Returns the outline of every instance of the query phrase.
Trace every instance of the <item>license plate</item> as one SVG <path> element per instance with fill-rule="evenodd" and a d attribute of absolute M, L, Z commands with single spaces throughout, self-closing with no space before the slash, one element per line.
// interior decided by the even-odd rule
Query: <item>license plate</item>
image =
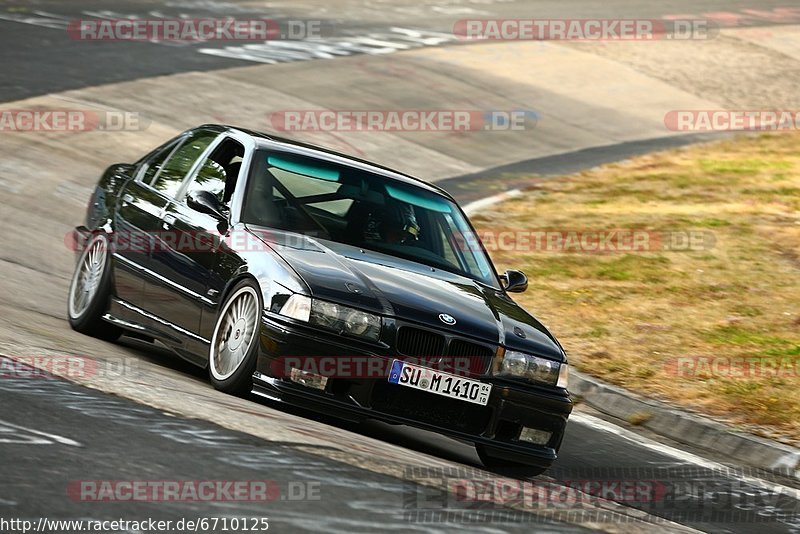
<path fill-rule="evenodd" d="M 436 394 L 481 405 L 487 405 L 492 385 L 423 367 L 415 365 L 399 360 L 394 360 L 387 380 L 391 383 L 414 388 Z"/>

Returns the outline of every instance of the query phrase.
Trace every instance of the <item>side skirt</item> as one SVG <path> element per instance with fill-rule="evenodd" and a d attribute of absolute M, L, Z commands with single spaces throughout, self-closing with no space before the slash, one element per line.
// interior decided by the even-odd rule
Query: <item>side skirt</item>
<path fill-rule="evenodd" d="M 104 315 L 103 319 L 124 329 L 136 338 L 148 337 L 157 340 L 191 363 L 203 367 L 207 367 L 210 341 L 190 331 L 119 298 L 112 298 L 109 312 Z"/>

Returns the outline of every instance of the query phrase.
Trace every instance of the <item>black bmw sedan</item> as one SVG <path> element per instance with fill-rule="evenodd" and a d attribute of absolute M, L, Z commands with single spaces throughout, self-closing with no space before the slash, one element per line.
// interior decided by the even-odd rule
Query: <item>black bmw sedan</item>
<path fill-rule="evenodd" d="M 91 197 L 85 222 L 72 233 L 78 258 L 68 297 L 68 319 L 74 330 L 110 340 L 126 334 L 163 343 L 188 360 L 208 369 L 213 387 L 232 394 L 254 394 L 352 420 L 374 419 L 432 430 L 475 445 L 482 460 L 490 467 L 527 466 L 528 471 L 541 472 L 555 461 L 572 405 L 567 389 L 568 367 L 564 350 L 544 326 L 510 298 L 509 293 L 525 291 L 528 279 L 518 270 L 498 275 L 464 213 L 446 192 L 425 182 L 377 165 L 309 145 L 225 126 L 207 125 L 182 133 L 133 164 L 114 164 L 105 171 Z"/>

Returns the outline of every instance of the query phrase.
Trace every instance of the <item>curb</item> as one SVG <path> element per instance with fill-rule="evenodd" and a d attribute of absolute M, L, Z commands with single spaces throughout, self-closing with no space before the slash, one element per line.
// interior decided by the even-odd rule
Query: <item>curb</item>
<path fill-rule="evenodd" d="M 481 210 L 514 197 L 521 195 L 522 191 L 519 189 L 513 189 L 508 191 L 488 197 L 470 202 L 462 207 L 462 210 L 470 217 Z"/>
<path fill-rule="evenodd" d="M 724 455 L 745 465 L 758 468 L 790 470 L 800 477 L 800 449 L 763 438 L 737 431 L 721 423 L 677 409 L 664 403 L 643 398 L 631 392 L 570 369 L 570 393 L 580 396 L 586 404 L 607 415 L 626 421 L 633 416 L 643 416 L 648 417 L 639 426 L 681 443 Z"/>
<path fill-rule="evenodd" d="M 701 448 L 716 454 L 720 453 L 747 466 L 764 469 L 780 469 L 792 471 L 800 478 L 800 449 L 763 438 L 737 431 L 719 422 L 681 410 L 661 402 L 645 399 L 624 389 L 611 385 L 577 371 L 573 367 L 570 371 L 570 393 L 580 396 L 586 404 L 604 414 L 626 421 L 633 416 L 646 418 L 639 426 L 680 443 Z M 521 194 L 520 190 L 512 190 L 469 203 L 462 208 L 471 217 L 475 212 Z"/>

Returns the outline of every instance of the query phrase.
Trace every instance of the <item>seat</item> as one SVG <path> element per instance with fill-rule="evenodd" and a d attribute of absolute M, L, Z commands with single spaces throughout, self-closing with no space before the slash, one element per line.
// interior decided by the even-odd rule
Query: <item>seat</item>
<path fill-rule="evenodd" d="M 351 207 L 348 213 L 348 220 L 343 237 L 346 242 L 353 245 L 358 245 L 364 243 L 364 234 L 368 221 L 370 210 L 369 204 L 361 201 L 356 201 Z"/>
<path fill-rule="evenodd" d="M 227 205 L 229 202 L 235 189 L 242 164 L 243 163 L 240 161 L 229 164 L 225 170 L 226 174 L 226 182 L 222 202 Z"/>

